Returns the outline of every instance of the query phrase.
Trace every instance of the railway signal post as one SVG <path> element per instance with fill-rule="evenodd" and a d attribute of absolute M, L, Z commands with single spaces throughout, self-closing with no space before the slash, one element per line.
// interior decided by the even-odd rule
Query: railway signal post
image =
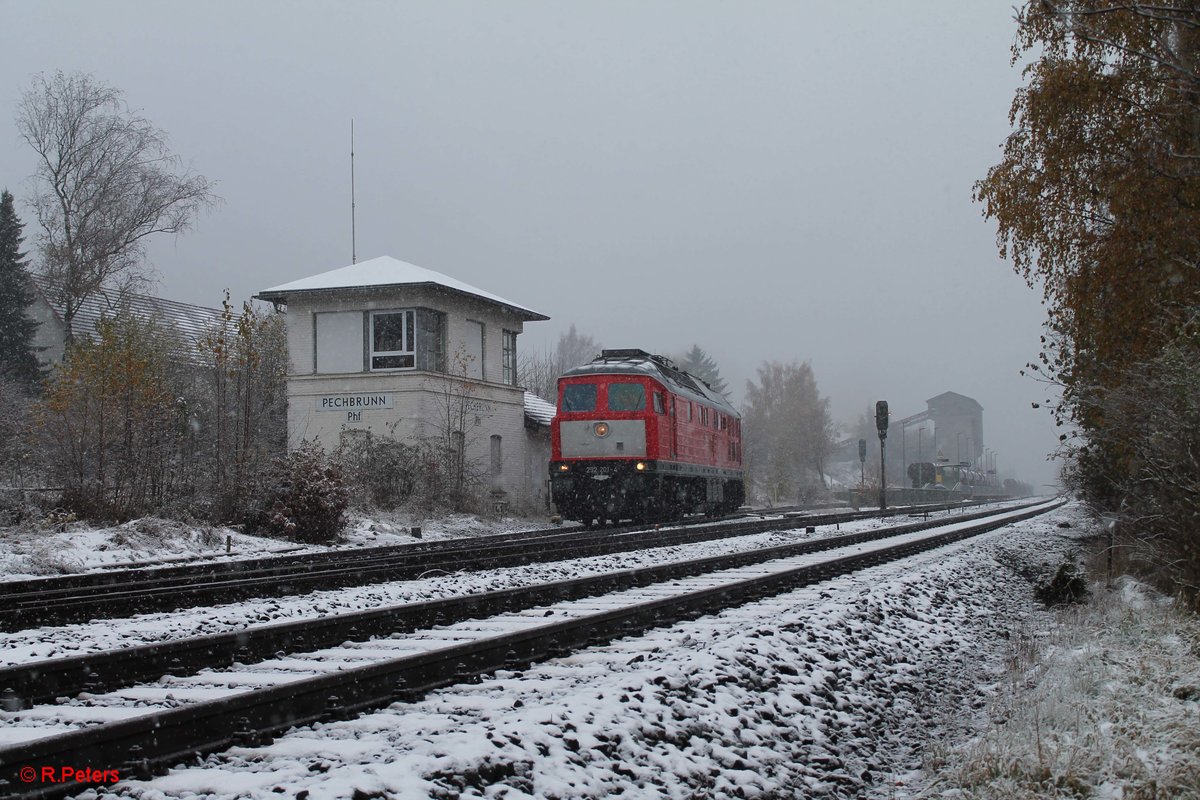
<path fill-rule="evenodd" d="M 866 440 L 860 438 L 858 441 L 858 451 L 860 462 L 860 493 L 865 487 L 865 463 L 867 452 L 867 445 Z"/>
<path fill-rule="evenodd" d="M 881 400 L 876 402 L 876 419 L 877 429 L 880 441 L 881 455 L 880 474 L 880 507 L 881 511 L 886 509 L 886 500 L 885 443 L 887 435 L 889 411 L 887 401 Z"/>

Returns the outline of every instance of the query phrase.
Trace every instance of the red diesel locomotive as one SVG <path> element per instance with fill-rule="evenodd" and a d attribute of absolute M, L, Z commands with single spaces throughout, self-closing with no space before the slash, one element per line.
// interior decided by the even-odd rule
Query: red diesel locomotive
<path fill-rule="evenodd" d="M 677 368 L 669 359 L 637 349 L 605 350 L 590 363 L 567 371 L 558 381 L 557 412 L 551 423 L 552 457 L 550 464 L 552 499 L 563 518 L 582 521 L 586 525 L 626 519 L 641 521 L 676 519 L 687 513 L 726 514 L 744 503 L 740 417 L 731 404 L 697 378 Z"/>

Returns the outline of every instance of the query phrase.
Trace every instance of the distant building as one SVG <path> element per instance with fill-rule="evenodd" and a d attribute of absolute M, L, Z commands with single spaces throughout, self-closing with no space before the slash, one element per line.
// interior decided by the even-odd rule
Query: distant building
<path fill-rule="evenodd" d="M 982 407 L 975 399 L 951 391 L 947 391 L 927 400 L 927 410 L 892 423 L 888 438 L 894 441 L 899 438 L 906 463 L 931 462 L 976 464 L 984 449 Z M 923 435 L 915 432 L 924 431 Z"/>
<path fill-rule="evenodd" d="M 908 465 L 919 462 L 964 463 L 983 469 L 981 455 L 984 451 L 983 408 L 974 398 L 948 391 L 926 400 L 927 409 L 904 418 L 890 420 L 886 441 L 889 481 L 902 481 Z M 835 444 L 829 459 L 832 463 L 858 461 L 857 438 L 850 437 Z M 878 441 L 873 431 L 867 446 L 878 464 Z"/>
<path fill-rule="evenodd" d="M 77 338 L 91 335 L 102 316 L 112 317 L 124 309 L 140 320 L 155 320 L 179 332 L 184 341 L 193 351 L 205 336 L 223 323 L 224 310 L 193 305 L 142 294 L 101 291 L 86 299 L 76 313 L 73 320 L 73 334 Z M 34 343 L 39 358 L 45 366 L 61 362 L 66 348 L 66 330 L 64 318 L 64 304 L 51 283 L 44 276 L 34 275 L 35 300 L 27 310 L 28 316 L 40 323 L 35 332 Z"/>
<path fill-rule="evenodd" d="M 517 381 L 517 340 L 526 322 L 545 320 L 549 317 L 435 271 L 384 256 L 276 286 L 256 295 L 285 313 L 289 354 L 288 425 L 290 446 L 309 439 L 330 448 L 361 430 L 405 440 L 437 439 L 447 426 L 466 458 L 483 472 L 486 487 L 495 497 L 532 508 L 546 508 L 549 452 L 549 423 L 554 413 L 553 405 L 522 390 Z M 455 403 L 455 412 L 447 416 L 447 403 Z"/>

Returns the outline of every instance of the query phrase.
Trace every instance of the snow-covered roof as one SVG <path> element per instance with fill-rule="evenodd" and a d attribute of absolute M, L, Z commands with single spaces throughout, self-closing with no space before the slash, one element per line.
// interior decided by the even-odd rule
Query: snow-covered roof
<path fill-rule="evenodd" d="M 179 331 L 189 345 L 194 345 L 225 322 L 223 309 L 203 307 L 142 294 L 101 291 L 86 298 L 76 312 L 72 322 L 74 336 L 91 335 L 102 315 L 111 317 L 121 310 L 126 310 L 139 320 L 157 320 Z M 33 284 L 59 321 L 63 322 L 65 306 L 53 283 L 44 275 L 33 275 Z M 239 314 L 234 314 L 230 323 L 231 329 L 235 328 Z"/>
<path fill-rule="evenodd" d="M 667 358 L 638 349 L 605 349 L 590 362 L 567 370 L 563 377 L 572 377 L 585 375 L 628 374 L 642 374 L 649 375 L 666 383 L 679 393 L 711 404 L 735 417 L 741 416 L 726 398 L 709 387 L 702 379 L 681 370 Z"/>
<path fill-rule="evenodd" d="M 554 403 L 548 403 L 530 391 L 524 395 L 524 408 L 526 408 L 526 422 L 533 422 L 537 425 L 550 425 L 550 421 L 554 419 Z"/>
<path fill-rule="evenodd" d="M 524 410 L 526 421 L 540 425 L 549 426 L 556 412 L 555 406 L 531 392 L 524 391 Z"/>
<path fill-rule="evenodd" d="M 429 285 L 478 298 L 507 307 L 528 320 L 549 320 L 547 316 L 438 272 L 387 256 L 381 256 L 294 281 L 262 291 L 256 297 L 264 300 L 286 302 L 288 295 L 304 292 L 314 292 L 349 289 L 384 288 L 402 286 Z"/>

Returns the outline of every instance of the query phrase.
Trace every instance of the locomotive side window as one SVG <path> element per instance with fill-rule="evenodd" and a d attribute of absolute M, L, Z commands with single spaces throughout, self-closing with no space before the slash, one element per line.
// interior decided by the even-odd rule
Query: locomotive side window
<path fill-rule="evenodd" d="M 569 384 L 563 388 L 562 411 L 567 412 L 589 412 L 595 410 L 597 399 L 597 384 Z"/>
<path fill-rule="evenodd" d="M 608 410 L 613 411 L 639 411 L 644 409 L 646 404 L 645 390 L 642 384 L 634 383 L 614 383 L 609 385 L 608 392 Z"/>
<path fill-rule="evenodd" d="M 693 422 L 693 416 L 692 405 L 690 401 L 685 401 L 686 411 L 686 417 L 688 422 Z"/>
<path fill-rule="evenodd" d="M 654 411 L 658 414 L 665 414 L 665 407 L 663 395 L 659 392 L 653 392 L 653 403 Z"/>

